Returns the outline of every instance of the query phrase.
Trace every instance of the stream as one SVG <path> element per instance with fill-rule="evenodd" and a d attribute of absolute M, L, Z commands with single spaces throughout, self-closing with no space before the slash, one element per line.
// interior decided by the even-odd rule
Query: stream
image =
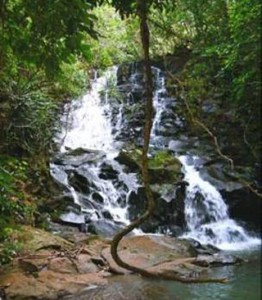
<path fill-rule="evenodd" d="M 143 113 L 135 105 L 139 96 L 143 99 L 143 80 L 137 66 L 133 63 L 130 77 L 126 75 L 125 82 L 121 82 L 118 68 L 114 67 L 105 72 L 102 76 L 94 78 L 91 88 L 83 97 L 66 104 L 61 120 L 61 129 L 54 138 L 59 150 L 50 164 L 51 173 L 55 181 L 62 187 L 64 196 L 71 199 L 68 209 L 61 217 L 62 222 L 84 225 L 84 230 L 88 232 L 94 227 L 107 236 L 112 236 L 117 230 L 130 222 L 130 212 L 135 201 L 140 201 L 138 196 L 142 186 L 141 179 L 137 173 L 118 160 L 119 153 L 131 142 L 141 147 Z M 181 149 L 181 140 L 173 138 L 184 127 L 184 120 L 175 112 L 176 100 L 167 94 L 164 72 L 153 66 L 154 80 L 154 105 L 155 113 L 152 130 L 149 157 L 154 156 L 157 151 L 168 150 L 182 165 L 183 181 L 186 182 L 183 217 L 184 221 L 183 226 L 179 224 L 179 237 L 195 239 L 203 244 L 211 244 L 223 250 L 233 252 L 250 261 L 240 266 L 231 266 L 214 269 L 215 274 L 230 279 L 229 284 L 223 285 L 216 284 L 186 285 L 172 282 L 152 281 L 140 278 L 112 279 L 111 289 L 114 288 L 115 299 L 236 299 L 260 299 L 260 257 L 259 252 L 261 241 L 255 234 L 245 229 L 242 224 L 231 218 L 228 207 L 217 187 L 207 180 L 203 179 L 199 170 L 205 159 L 189 149 Z M 105 289 L 85 291 L 83 295 L 79 295 L 77 299 L 110 299 L 105 296 L 111 293 L 109 287 Z M 160 194 L 164 205 L 175 201 L 177 190 L 176 184 L 165 184 L 169 188 Z M 158 234 L 162 233 L 175 235 L 172 230 L 178 225 L 175 221 L 171 224 L 166 221 L 164 232 L 158 222 L 152 232 Z M 135 234 L 143 234 L 143 228 L 135 230 Z M 132 114 L 136 114 L 138 118 L 133 118 Z"/>

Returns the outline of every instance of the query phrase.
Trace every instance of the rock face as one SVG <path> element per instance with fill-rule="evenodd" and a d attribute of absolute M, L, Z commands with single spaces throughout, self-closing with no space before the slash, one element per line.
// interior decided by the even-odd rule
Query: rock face
<path fill-rule="evenodd" d="M 229 208 L 229 212 L 232 217 L 241 223 L 242 222 L 244 223 L 245 227 L 252 231 L 257 232 L 261 232 L 261 215 L 262 203 L 261 198 L 257 196 L 247 188 L 243 188 L 241 189 L 235 190 L 231 192 L 222 191 L 223 196 L 227 203 Z"/>

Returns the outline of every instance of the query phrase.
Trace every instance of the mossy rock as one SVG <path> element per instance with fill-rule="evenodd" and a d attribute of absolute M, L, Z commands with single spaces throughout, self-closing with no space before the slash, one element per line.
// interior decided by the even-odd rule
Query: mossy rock
<path fill-rule="evenodd" d="M 149 157 L 149 169 L 150 183 L 154 184 L 155 183 L 171 183 L 171 184 L 175 183 L 179 180 L 181 180 L 183 176 L 181 170 L 182 165 L 179 160 L 175 157 L 173 155 L 170 151 L 165 150 L 156 152 L 153 156 Z M 142 148 L 131 148 L 121 151 L 116 159 L 119 162 L 127 166 L 131 172 L 141 172 L 142 168 Z"/>
<path fill-rule="evenodd" d="M 141 170 L 142 162 L 142 149 L 140 148 L 133 148 L 132 145 L 129 149 L 125 149 L 121 150 L 117 158 L 115 159 L 120 163 L 126 165 L 131 172 L 138 172 Z"/>
<path fill-rule="evenodd" d="M 149 158 L 149 167 L 150 169 L 161 168 L 171 166 L 174 168 L 181 168 L 181 164 L 179 160 L 171 154 L 171 152 L 166 150 L 162 150 L 162 151 L 155 152 L 157 153 L 151 158 Z"/>
<path fill-rule="evenodd" d="M 149 166 L 150 182 L 153 183 L 168 183 L 172 184 L 182 179 L 181 166 L 182 168 L 182 166 L 179 160 L 175 157 L 168 151 L 164 150 L 165 151 L 160 151 L 156 153 L 153 157 L 149 159 Z"/>
<path fill-rule="evenodd" d="M 23 245 L 23 251 L 29 252 L 30 253 L 34 253 L 41 249 L 49 248 L 58 249 L 71 249 L 73 246 L 73 244 L 62 238 L 51 233 L 38 228 L 34 228 L 29 226 L 22 226 L 20 231 L 16 232 L 16 237 L 15 235 L 16 240 Z"/>

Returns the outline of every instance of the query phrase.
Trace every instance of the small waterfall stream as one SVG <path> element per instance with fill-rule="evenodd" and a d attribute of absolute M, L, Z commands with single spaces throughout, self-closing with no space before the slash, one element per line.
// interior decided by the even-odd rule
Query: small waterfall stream
<path fill-rule="evenodd" d="M 76 100 L 69 104 L 71 110 L 68 116 L 64 115 L 61 121 L 65 125 L 57 136 L 56 141 L 60 146 L 60 155 L 67 154 L 77 149 L 83 149 L 88 153 L 92 152 L 100 155 L 100 159 L 94 159 L 80 165 L 68 167 L 64 164 L 51 163 L 51 172 L 54 178 L 67 189 L 69 193 L 73 196 L 74 202 L 80 206 L 82 212 L 86 213 L 91 220 L 98 220 L 108 213 L 113 221 L 128 225 L 129 221 L 128 209 L 130 196 L 132 192 L 136 193 L 141 185 L 136 174 L 131 172 L 127 172 L 124 166 L 114 160 L 121 149 L 121 142 L 118 137 L 125 122 L 123 113 L 124 105 L 128 105 L 123 102 L 118 105 L 115 125 L 112 125 L 112 107 L 108 98 L 108 81 L 117 82 L 117 68 L 113 68 L 98 78 L 94 79 L 91 89 L 81 100 Z M 184 179 L 188 184 L 186 191 L 185 208 L 185 217 L 188 231 L 182 237 L 193 238 L 205 244 L 212 244 L 224 249 L 238 249 L 259 244 L 260 240 L 249 236 L 242 227 L 229 217 L 227 206 L 218 190 L 208 182 L 202 179 L 194 164 L 196 157 L 192 157 L 189 152 L 177 157 L 183 165 Z M 159 69 L 153 68 L 155 85 L 154 100 L 155 115 L 151 137 L 151 147 L 161 147 L 161 143 L 163 127 L 169 127 L 169 122 L 163 122 L 170 100 L 167 95 L 164 75 Z M 75 174 L 86 177 L 89 185 L 85 196 L 70 184 L 70 178 Z M 140 86 L 140 78 L 134 70 L 131 79 L 134 89 Z M 110 176 L 106 176 L 101 173 L 103 169 L 109 170 Z M 180 125 L 181 121 L 179 117 L 175 117 L 173 122 Z M 69 213 L 66 218 L 72 221 L 75 216 Z M 103 92 L 105 101 L 102 101 L 101 92 Z"/>

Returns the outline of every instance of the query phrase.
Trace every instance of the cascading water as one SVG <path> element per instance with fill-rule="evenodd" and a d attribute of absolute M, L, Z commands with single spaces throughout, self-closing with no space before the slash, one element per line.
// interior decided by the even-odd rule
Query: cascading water
<path fill-rule="evenodd" d="M 113 133 L 113 128 L 110 121 L 111 108 L 107 101 L 107 85 L 109 80 L 115 80 L 117 68 L 113 68 L 105 73 L 102 77 L 94 79 L 91 90 L 84 96 L 82 100 L 76 100 L 69 104 L 70 108 L 69 116 L 64 115 L 62 119 L 62 124 L 66 124 L 56 138 L 56 142 L 61 144 L 60 152 L 65 154 L 73 150 L 78 149 L 89 152 L 95 151 L 95 158 L 93 162 L 84 163 L 76 168 L 77 170 L 55 163 L 51 163 L 51 172 L 53 176 L 59 183 L 64 185 L 71 192 L 75 203 L 80 205 L 82 213 L 89 214 L 90 220 L 96 220 L 102 217 L 105 211 L 115 222 L 128 223 L 127 212 L 127 206 L 129 194 L 133 191 L 136 192 L 139 185 L 135 173 L 125 173 L 122 166 L 113 159 L 119 151 L 117 148 Z M 84 195 L 70 186 L 69 181 L 71 175 L 76 173 L 88 179 L 86 181 L 91 183 L 88 189 L 88 193 Z M 109 168 L 113 174 L 113 178 L 103 178 L 100 171 L 104 167 Z M 118 122 L 115 129 L 117 133 L 121 124 L 121 110 L 120 108 Z M 65 217 L 67 221 L 74 221 L 74 215 L 70 212 Z M 105 100 L 102 104 L 101 95 L 103 91 Z M 96 152 L 100 153 L 98 160 L 96 157 Z M 118 184 L 116 184 L 116 176 Z"/>
<path fill-rule="evenodd" d="M 114 151 L 114 142 L 112 134 L 112 128 L 110 122 L 110 118 L 105 117 L 108 110 L 109 110 L 107 100 L 103 106 L 101 100 L 100 93 L 106 89 L 108 78 L 112 76 L 116 76 L 116 68 L 106 72 L 104 76 L 94 79 L 91 90 L 83 97 L 82 101 L 76 100 L 69 104 L 71 109 L 69 121 L 66 115 L 62 117 L 62 123 L 66 124 L 57 138 L 58 140 L 62 140 L 62 143 L 60 151 L 64 152 L 66 148 L 71 149 L 75 149 L 81 147 L 89 149 L 97 149 L 111 152 Z M 107 97 L 106 93 L 105 97 Z"/>
<path fill-rule="evenodd" d="M 229 217 L 228 208 L 218 190 L 210 183 L 202 179 L 195 167 L 195 163 L 199 158 L 195 156 L 184 155 L 177 157 L 183 165 L 184 179 L 188 184 L 185 202 L 185 218 L 187 226 L 187 232 L 181 237 L 188 238 L 192 238 L 204 244 L 212 244 L 217 246 L 222 249 L 233 250 L 248 248 L 252 246 L 260 245 L 261 241 L 257 238 L 249 236 L 245 230 L 233 220 Z M 152 143 L 157 142 L 161 128 L 163 114 L 165 113 L 167 104 L 163 95 L 166 96 L 165 79 L 162 73 L 157 68 L 156 72 L 157 76 L 158 88 L 154 95 L 154 107 L 156 111 L 151 134 Z M 177 119 L 177 123 L 181 122 Z"/>
<path fill-rule="evenodd" d="M 124 99 L 128 103 L 121 102 L 118 106 L 117 111 L 113 112 L 112 104 L 108 100 L 108 91 L 107 87 L 109 80 L 117 82 L 116 77 L 117 68 L 113 68 L 103 76 L 94 80 L 90 91 L 85 95 L 81 101 L 74 101 L 67 106 L 70 110 L 69 115 L 64 114 L 62 121 L 63 127 L 61 133 L 57 135 L 56 141 L 61 144 L 61 155 L 70 153 L 81 148 L 84 152 L 81 157 L 83 163 L 74 165 L 72 157 L 73 164 L 69 167 L 62 163 L 51 163 L 51 171 L 54 178 L 63 185 L 74 198 L 74 202 L 81 207 L 82 212 L 89 214 L 91 220 L 102 219 L 106 212 L 114 221 L 129 224 L 128 213 L 129 198 L 132 192 L 136 193 L 139 186 L 138 179 L 135 173 L 126 172 L 125 168 L 114 159 L 117 155 L 121 147 L 121 132 L 126 131 L 126 122 L 124 112 L 125 108 L 131 106 L 136 96 L 144 88 L 141 84 L 141 74 L 136 73 L 134 69 L 129 82 L 132 86 L 131 91 L 128 95 L 130 100 Z M 250 237 L 241 226 L 229 218 L 227 206 L 218 190 L 208 182 L 203 180 L 193 164 L 197 157 L 192 157 L 188 154 L 178 157 L 183 166 L 184 179 L 188 184 L 185 202 L 185 215 L 187 230 L 183 237 L 195 239 L 205 244 L 212 244 L 225 249 L 237 249 L 260 243 L 258 239 Z M 181 126 L 182 120 L 172 111 L 175 104 L 174 98 L 169 97 L 165 85 L 164 75 L 158 68 L 153 68 L 155 89 L 154 100 L 155 116 L 151 136 L 151 147 L 159 149 L 167 146 L 170 137 L 163 138 L 163 132 L 167 133 L 170 128 Z M 72 177 L 76 175 L 85 178 L 85 184 L 89 186 L 84 193 L 71 185 Z M 106 176 L 101 172 L 105 169 L 109 171 L 110 175 Z M 117 120 L 112 122 L 114 112 Z M 175 185 L 174 194 L 170 199 L 175 198 Z M 169 135 L 175 134 L 170 130 Z M 94 159 L 89 158 L 92 153 Z M 130 133 L 132 128 L 127 128 Z M 89 159 L 85 161 L 87 154 Z M 137 132 L 141 134 L 138 127 Z M 68 217 L 73 219 L 74 215 Z M 104 100 L 102 101 L 102 92 Z"/>
<path fill-rule="evenodd" d="M 186 238 L 192 238 L 197 240 L 204 244 L 213 244 L 224 250 L 237 250 L 260 244 L 260 239 L 249 236 L 245 230 L 233 220 L 229 216 L 227 206 L 218 190 L 208 182 L 202 179 L 194 164 L 198 157 L 190 157 L 185 155 L 178 157 L 183 164 L 185 177 L 184 180 L 188 182 L 187 193 L 185 201 L 185 214 L 188 230 L 188 232 L 183 236 Z"/>

